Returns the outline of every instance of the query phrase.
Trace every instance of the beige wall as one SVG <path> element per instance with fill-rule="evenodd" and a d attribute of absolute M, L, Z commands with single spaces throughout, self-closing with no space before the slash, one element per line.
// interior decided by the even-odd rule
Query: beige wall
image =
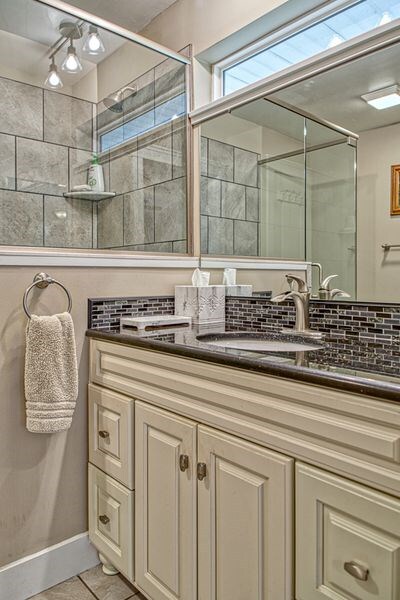
<path fill-rule="evenodd" d="M 358 298 L 363 300 L 396 302 L 400 302 L 400 251 L 394 250 L 385 254 L 380 246 L 384 243 L 400 243 L 400 217 L 390 217 L 390 206 L 391 165 L 400 163 L 400 124 L 390 126 L 360 133 L 358 149 L 358 214 L 357 218 L 358 234 L 358 264 L 357 268 L 358 276 Z"/>
<path fill-rule="evenodd" d="M 86 530 L 86 477 L 87 443 L 86 394 L 88 367 L 85 334 L 87 323 L 87 297 L 172 294 L 174 283 L 187 283 L 191 271 L 165 269 L 161 270 L 96 268 L 48 268 L 50 274 L 65 284 L 72 294 L 80 379 L 79 397 L 72 427 L 68 432 L 50 435 L 32 434 L 25 429 L 23 378 L 25 330 L 26 320 L 21 301 L 25 289 L 42 267 L 0 267 L 0 278 L 2 293 L 0 316 L 0 358 L 1 362 L 0 399 L 0 566 L 63 540 Z M 65 297 L 55 287 L 32 294 L 30 308 L 44 314 L 65 309 Z"/>

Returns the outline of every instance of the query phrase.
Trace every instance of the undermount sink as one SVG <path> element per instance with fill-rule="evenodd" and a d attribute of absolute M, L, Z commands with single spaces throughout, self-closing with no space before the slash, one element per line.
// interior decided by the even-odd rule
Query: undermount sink
<path fill-rule="evenodd" d="M 197 340 L 210 345 L 229 349 L 233 349 L 257 352 L 303 352 L 320 350 L 324 347 L 319 344 L 314 344 L 305 342 L 289 340 L 283 337 L 270 337 L 262 334 L 243 332 L 233 332 L 231 333 L 205 334 L 197 336 Z"/>

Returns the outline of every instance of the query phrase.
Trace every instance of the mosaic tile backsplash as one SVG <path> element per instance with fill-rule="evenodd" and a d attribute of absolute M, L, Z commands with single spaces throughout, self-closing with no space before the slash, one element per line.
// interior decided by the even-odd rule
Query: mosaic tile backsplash
<path fill-rule="evenodd" d="M 391 342 L 396 338 L 400 340 L 400 305 L 391 304 L 336 302 L 312 301 L 310 310 L 311 326 L 333 337 Z M 283 327 L 293 327 L 295 318 L 294 305 L 290 303 L 272 304 L 264 298 L 250 297 L 226 297 L 226 326 L 228 330 L 242 329 L 257 331 L 279 330 Z M 174 296 L 156 296 L 153 297 L 103 298 L 89 299 L 89 313 L 88 324 L 89 328 L 118 331 L 121 316 L 127 316 L 167 314 L 174 314 Z"/>

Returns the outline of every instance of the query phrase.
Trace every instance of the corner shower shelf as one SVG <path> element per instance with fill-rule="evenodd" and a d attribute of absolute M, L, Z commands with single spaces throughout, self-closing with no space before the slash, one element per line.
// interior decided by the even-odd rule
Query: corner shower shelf
<path fill-rule="evenodd" d="M 79 199 L 95 201 L 99 201 L 105 199 L 116 197 L 116 193 L 112 192 L 106 192 L 84 191 L 72 191 L 70 192 L 66 192 L 63 194 L 65 198 Z"/>

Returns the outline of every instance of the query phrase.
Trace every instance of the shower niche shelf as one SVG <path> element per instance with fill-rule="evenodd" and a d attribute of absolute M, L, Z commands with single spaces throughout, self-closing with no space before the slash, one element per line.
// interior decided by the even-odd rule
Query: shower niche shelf
<path fill-rule="evenodd" d="M 107 192 L 85 191 L 70 191 L 63 194 L 66 198 L 76 199 L 80 199 L 94 201 L 98 201 L 106 199 L 115 197 L 117 193 L 111 192 Z"/>

